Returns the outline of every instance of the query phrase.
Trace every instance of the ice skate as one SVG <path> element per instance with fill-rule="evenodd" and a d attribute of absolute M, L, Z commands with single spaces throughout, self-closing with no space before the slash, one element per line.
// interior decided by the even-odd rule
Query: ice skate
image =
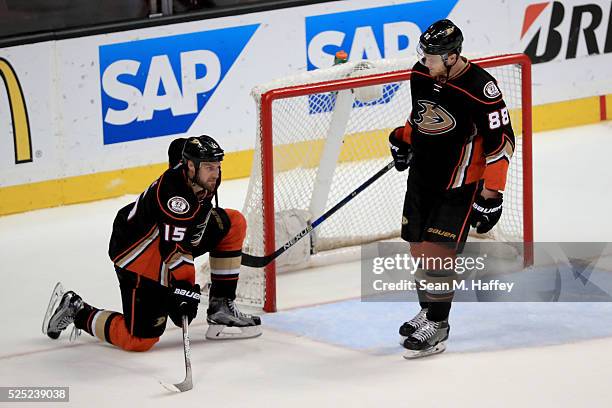
<path fill-rule="evenodd" d="M 403 345 L 407 350 L 403 358 L 410 359 L 419 358 L 435 354 L 442 353 L 446 348 L 446 341 L 448 338 L 450 327 L 447 320 L 436 322 L 426 319 L 425 323 L 404 341 Z"/>
<path fill-rule="evenodd" d="M 239 311 L 233 300 L 226 298 L 214 298 L 210 298 L 209 305 L 207 312 L 207 321 L 209 325 L 206 335 L 206 339 L 233 339 L 257 337 L 262 334 L 261 327 L 261 321 L 259 317 L 243 313 Z"/>
<path fill-rule="evenodd" d="M 403 323 L 399 329 L 400 339 L 400 344 L 403 345 L 406 338 L 412 334 L 423 325 L 427 321 L 426 316 L 428 308 L 422 308 L 418 313 L 418 314 L 408 321 Z"/>
<path fill-rule="evenodd" d="M 47 309 L 43 323 L 43 333 L 53 339 L 57 339 L 63 330 L 73 323 L 77 313 L 85 306 L 81 298 L 73 291 L 64 292 L 61 283 L 57 283 L 54 289 Z"/>

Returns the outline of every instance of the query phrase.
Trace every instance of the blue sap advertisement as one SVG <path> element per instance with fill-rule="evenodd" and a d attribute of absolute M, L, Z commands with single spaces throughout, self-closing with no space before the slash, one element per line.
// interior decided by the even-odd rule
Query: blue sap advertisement
<path fill-rule="evenodd" d="M 185 133 L 205 106 L 259 26 L 255 24 L 243 26 L 107 45 L 99 47 L 103 135 L 104 144 L 110 144 L 155 137 Z"/>
<path fill-rule="evenodd" d="M 384 58 L 401 58 L 415 55 L 420 34 L 432 23 L 447 17 L 459 0 L 430 0 L 321 15 L 306 18 L 306 34 L 307 70 L 313 70 L 333 66 L 335 53 L 340 50 L 347 52 L 349 60 L 374 60 Z M 309 108 L 310 114 L 324 113 L 333 110 L 335 103 L 335 93 L 314 95 L 309 97 Z M 366 105 L 387 104 L 393 97 L 398 88 L 398 83 L 384 86 L 383 97 Z M 354 107 L 361 107 L 362 103 L 355 101 Z"/>
<path fill-rule="evenodd" d="M 350 60 L 390 58 L 397 58 L 409 55 L 415 51 L 420 34 L 433 22 L 447 17 L 459 0 L 429 0 L 343 12 L 306 17 L 307 69 L 311 70 L 332 66 L 335 52 L 342 50 L 347 52 Z"/>

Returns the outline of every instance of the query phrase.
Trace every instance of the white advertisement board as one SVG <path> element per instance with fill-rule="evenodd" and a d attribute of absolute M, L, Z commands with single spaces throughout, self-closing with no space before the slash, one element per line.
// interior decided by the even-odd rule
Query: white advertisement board
<path fill-rule="evenodd" d="M 255 106 L 250 94 L 251 87 L 293 73 L 330 66 L 337 49 L 347 50 L 350 60 L 413 57 L 419 35 L 433 20 L 451 18 L 465 33 L 464 51 L 466 55 L 485 55 L 526 52 L 534 59 L 533 74 L 534 105 L 612 93 L 612 81 L 609 73 L 612 66 L 612 2 L 600 0 L 537 2 L 523 1 L 429 0 L 421 1 L 355 0 L 334 2 L 107 34 L 0 49 L 0 65 L 5 86 L 0 86 L 0 188 L 5 187 L 165 162 L 168 143 L 173 137 L 206 133 L 217 139 L 227 152 L 253 149 L 255 133 Z M 15 96 L 17 87 L 23 92 L 28 133 L 19 126 L 19 98 Z M 11 85 L 11 68 L 19 86 Z"/>

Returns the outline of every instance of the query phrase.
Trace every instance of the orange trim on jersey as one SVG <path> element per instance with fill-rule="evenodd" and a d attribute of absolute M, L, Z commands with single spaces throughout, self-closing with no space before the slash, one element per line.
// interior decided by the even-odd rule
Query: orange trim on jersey
<path fill-rule="evenodd" d="M 403 129 L 402 136 L 402 140 L 408 144 L 412 144 L 412 137 L 411 139 L 412 133 L 412 125 L 410 121 L 408 120 L 405 125 Z"/>
<path fill-rule="evenodd" d="M 487 165 L 484 172 L 483 177 L 485 181 L 485 186 L 487 189 L 501 191 L 505 189 L 506 180 L 507 176 L 507 172 L 509 165 L 508 161 L 503 157 L 494 163 Z"/>
<path fill-rule="evenodd" d="M 457 177 L 457 173 L 462 163 L 463 163 L 465 154 L 469 143 L 463 145 L 461 153 L 458 161 L 455 167 L 450 180 L 449 183 L 446 188 L 447 190 L 451 188 L 455 183 L 456 177 Z"/>
<path fill-rule="evenodd" d="M 489 102 L 482 100 L 471 94 L 471 93 L 456 85 L 454 85 L 448 82 L 447 82 L 443 85 L 447 85 L 463 93 L 464 93 L 471 98 L 483 104 L 487 105 L 491 105 L 499 103 L 503 98 L 502 99 L 501 93 L 499 98 L 494 101 Z M 431 76 L 427 74 L 418 71 L 414 71 L 411 73 L 416 74 L 418 74 L 431 79 L 435 81 L 435 79 Z"/>
<path fill-rule="evenodd" d="M 470 184 L 481 180 L 485 167 L 486 163 L 484 153 L 483 140 L 482 136 L 478 135 L 473 139 L 473 149 L 471 162 L 469 164 L 466 173 L 464 184 Z"/>
<path fill-rule="evenodd" d="M 171 274 L 174 279 L 180 281 L 187 281 L 193 285 L 195 282 L 195 269 L 193 265 L 186 264 L 184 263 L 176 268 L 172 269 Z"/>
<path fill-rule="evenodd" d="M 178 244 L 176 244 L 175 248 L 166 258 L 161 266 L 165 271 L 166 282 L 159 282 L 164 285 L 168 285 L 171 277 L 175 278 L 177 280 L 186 280 L 193 284 L 195 283 L 195 268 L 193 262 L 193 257 L 191 253 L 186 251 Z M 174 257 L 178 255 L 179 258 L 187 258 L 187 260 L 184 259 L 177 264 L 177 266 L 171 268 L 169 265 Z"/>
<path fill-rule="evenodd" d="M 397 140 L 402 141 L 409 144 L 412 144 L 411 136 L 412 132 L 412 124 L 411 126 L 410 120 L 407 120 L 405 125 L 401 127 L 396 128 L 393 133 L 393 137 Z"/>
<path fill-rule="evenodd" d="M 158 235 L 144 251 L 127 264 L 122 267 L 130 271 L 155 281 L 159 281 L 159 267 L 157 266 L 161 264 L 161 255 L 159 251 L 159 243 L 160 239 Z"/>
<path fill-rule="evenodd" d="M 240 211 L 232 209 L 225 209 L 225 210 L 230 221 L 230 227 L 228 233 L 224 236 L 215 249 L 217 251 L 237 251 L 242 249 L 243 243 L 246 236 L 246 230 L 247 228 L 246 219 Z"/>
<path fill-rule="evenodd" d="M 156 192 L 156 196 L 159 208 L 164 214 L 172 219 L 182 221 L 192 220 L 196 215 L 200 209 L 200 205 L 197 201 L 197 206 L 194 210 L 193 214 L 191 217 L 183 218 L 179 218 L 169 213 L 165 210 L 165 206 L 161 203 L 160 196 L 160 188 L 162 184 L 163 178 L 165 176 L 165 172 L 160 178 L 157 187 Z"/>
<path fill-rule="evenodd" d="M 142 238 L 138 240 L 132 245 L 114 258 L 112 259 L 113 263 L 116 263 L 116 261 L 124 256 L 141 243 L 152 235 L 157 225 L 153 225 L 153 226 Z"/>

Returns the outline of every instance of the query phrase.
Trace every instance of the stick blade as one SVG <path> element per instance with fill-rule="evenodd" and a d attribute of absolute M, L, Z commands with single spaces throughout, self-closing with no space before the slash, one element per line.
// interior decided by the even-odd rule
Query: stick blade
<path fill-rule="evenodd" d="M 192 389 L 193 385 L 191 381 L 187 381 L 187 380 L 177 384 L 172 384 L 164 382 L 160 380 L 159 383 L 170 392 L 178 393 L 188 391 Z"/>

